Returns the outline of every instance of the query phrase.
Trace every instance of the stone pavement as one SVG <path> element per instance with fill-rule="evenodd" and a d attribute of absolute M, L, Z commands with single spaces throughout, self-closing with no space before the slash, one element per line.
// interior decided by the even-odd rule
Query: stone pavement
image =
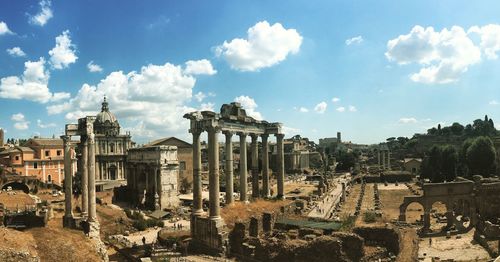
<path fill-rule="evenodd" d="M 336 204 L 341 200 L 342 188 L 342 183 L 347 183 L 350 179 L 350 174 L 348 174 L 334 179 L 334 188 L 324 195 L 323 199 L 318 200 L 315 207 L 311 211 L 308 215 L 308 217 L 321 218 L 325 219 L 329 218 L 332 211 L 334 211 Z"/>

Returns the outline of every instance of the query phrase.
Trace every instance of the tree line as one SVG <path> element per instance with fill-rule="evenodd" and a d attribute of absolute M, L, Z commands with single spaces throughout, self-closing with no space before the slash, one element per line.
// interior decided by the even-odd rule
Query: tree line
<path fill-rule="evenodd" d="M 428 179 L 433 182 L 453 181 L 458 176 L 470 178 L 474 175 L 480 175 L 484 177 L 488 177 L 495 172 L 496 164 L 496 151 L 490 138 L 486 136 L 480 136 L 475 138 L 471 138 L 464 141 L 460 149 L 450 145 L 439 146 L 435 145 L 428 150 L 425 155 L 422 163 L 421 174 L 421 178 Z"/>

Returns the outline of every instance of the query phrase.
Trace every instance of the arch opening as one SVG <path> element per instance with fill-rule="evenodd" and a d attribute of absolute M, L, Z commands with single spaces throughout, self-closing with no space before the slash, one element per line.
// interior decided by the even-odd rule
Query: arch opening
<path fill-rule="evenodd" d="M 30 189 L 29 188 L 25 183 L 19 182 L 11 182 L 7 183 L 2 186 L 2 190 L 7 190 L 10 186 L 12 190 L 17 190 L 22 191 L 27 194 L 28 194 Z"/>

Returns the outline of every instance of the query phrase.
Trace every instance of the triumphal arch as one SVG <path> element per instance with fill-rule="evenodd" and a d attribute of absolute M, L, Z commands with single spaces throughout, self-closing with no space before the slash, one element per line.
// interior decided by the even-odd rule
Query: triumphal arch
<path fill-rule="evenodd" d="M 247 183 L 248 172 L 247 167 L 247 136 L 251 136 L 251 169 L 252 183 L 251 199 L 270 197 L 269 166 L 269 145 L 268 141 L 269 135 L 275 135 L 277 142 L 277 198 L 284 198 L 284 155 L 282 123 L 270 123 L 266 121 L 260 121 L 248 116 L 239 103 L 234 102 L 229 104 L 223 104 L 219 114 L 211 111 L 194 112 L 183 115 L 191 121 L 189 131 L 193 137 L 193 205 L 191 221 L 191 234 L 194 242 L 201 247 L 216 251 L 223 251 L 226 235 L 223 231 L 224 223 L 220 215 L 219 182 L 219 148 L 218 137 L 221 133 L 225 135 L 225 147 L 226 157 L 225 161 L 226 197 L 226 205 L 233 204 L 233 160 L 232 135 L 239 135 L 240 149 L 240 190 L 240 196 L 239 200 L 245 202 L 249 201 Z M 200 134 L 206 131 L 208 135 L 208 157 L 209 179 L 209 209 L 208 216 L 204 214 L 202 201 L 201 162 L 201 153 Z M 260 136 L 262 143 L 262 190 L 260 190 L 259 171 L 259 153 L 258 140 Z"/>

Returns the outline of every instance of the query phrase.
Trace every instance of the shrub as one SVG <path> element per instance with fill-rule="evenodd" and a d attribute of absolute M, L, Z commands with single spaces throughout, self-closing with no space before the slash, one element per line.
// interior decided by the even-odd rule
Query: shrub
<path fill-rule="evenodd" d="M 364 222 L 368 223 L 372 223 L 376 221 L 376 217 L 377 217 L 375 213 L 370 211 L 368 211 L 364 213 L 364 219 L 363 217 Z"/>
<path fill-rule="evenodd" d="M 146 230 L 147 226 L 146 220 L 142 219 L 138 220 L 135 220 L 133 223 L 133 227 L 140 231 Z"/>

